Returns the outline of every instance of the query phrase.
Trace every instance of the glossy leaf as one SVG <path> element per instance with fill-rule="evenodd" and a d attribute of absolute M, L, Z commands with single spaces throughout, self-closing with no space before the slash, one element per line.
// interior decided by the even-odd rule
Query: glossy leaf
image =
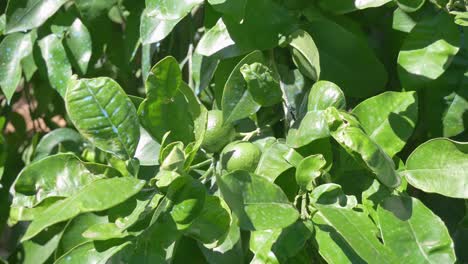
<path fill-rule="evenodd" d="M 197 47 L 196 52 L 202 55 L 207 56 L 211 56 L 216 54 L 222 51 L 222 54 L 226 57 L 231 57 L 239 54 L 240 50 L 235 46 L 235 42 L 231 38 L 225 24 L 222 19 L 219 19 L 216 24 L 205 33 L 200 40 Z"/>
<path fill-rule="evenodd" d="M 92 182 L 104 177 L 104 175 L 95 174 L 87 168 L 85 163 L 81 162 L 77 157 L 71 154 L 57 154 L 43 159 L 37 162 L 31 164 L 21 171 L 16 180 L 12 190 L 13 196 L 13 205 L 17 207 L 33 207 L 47 198 L 54 197 L 69 197 L 75 194 L 84 187 Z M 45 175 L 43 174 L 44 168 L 47 168 L 48 173 Z M 101 165 L 101 169 L 109 169 L 102 165 Z"/>
<path fill-rule="evenodd" d="M 101 248 L 92 242 L 89 242 L 78 246 L 57 259 L 55 263 L 59 264 L 66 263 L 84 263 L 82 262 L 91 263 L 95 263 L 102 264 L 106 263 L 112 256 L 120 251 L 126 247 L 130 245 L 130 242 L 123 242 L 120 244 L 113 246 Z"/>
<path fill-rule="evenodd" d="M 66 0 L 21 0 L 17 1 L 9 1 L 9 3 L 6 12 L 6 33 L 10 33 L 29 30 L 40 26 L 60 8 L 64 4 L 68 1 Z"/>
<path fill-rule="evenodd" d="M 112 207 L 126 200 L 138 192 L 144 186 L 144 182 L 130 177 L 120 178 L 102 179 L 88 185 L 75 194 L 52 205 L 40 215 L 31 223 L 22 239 L 24 241 L 33 237 L 46 228 L 56 223 L 62 222 L 72 218 L 82 213 L 101 211 Z"/>
<path fill-rule="evenodd" d="M 312 155 L 302 160 L 299 164 L 296 170 L 296 181 L 299 186 L 302 190 L 306 190 L 311 191 L 315 184 L 314 182 L 316 178 L 320 177 L 322 173 L 321 170 L 326 164 L 325 158 L 320 154 L 316 155 Z"/>
<path fill-rule="evenodd" d="M 381 6 L 391 1 L 392 0 L 335 0 L 319 0 L 318 2 L 319 6 L 325 10 L 333 12 L 333 13 L 342 14 L 362 9 L 377 7 Z"/>
<path fill-rule="evenodd" d="M 293 48 L 292 51 L 293 59 L 295 63 L 298 67 L 301 72 L 309 78 L 316 81 L 320 78 L 320 63 L 319 52 L 313 39 L 307 32 L 302 30 L 298 30 L 290 36 L 292 39 L 289 44 Z"/>
<path fill-rule="evenodd" d="M 160 41 L 166 37 L 172 30 L 195 6 L 199 5 L 203 1 L 197 0 L 174 2 L 166 0 L 148 0 L 146 3 L 146 7 L 141 17 L 140 30 L 140 34 L 143 44 L 149 44 Z"/>
<path fill-rule="evenodd" d="M 229 77 L 225 85 L 222 100 L 222 104 L 223 118 L 225 123 L 230 123 L 247 117 L 255 113 L 260 107 L 260 105 L 256 103 L 254 99 L 248 90 L 243 76 L 240 71 L 241 67 L 246 64 L 260 63 L 264 63 L 264 59 L 263 54 L 259 51 L 255 51 L 245 57 L 236 65 Z"/>
<path fill-rule="evenodd" d="M 84 140 L 79 133 L 72 129 L 68 128 L 59 128 L 52 131 L 44 136 L 39 142 L 36 147 L 34 155 L 34 160 L 39 160 L 53 154 L 56 149 L 65 146 L 70 145 L 79 149 L 79 146 L 84 143 Z"/>
<path fill-rule="evenodd" d="M 28 56 L 32 51 L 33 44 L 31 38 L 31 34 L 14 33 L 16 34 L 11 34 L 5 37 L 0 44 L 0 86 L 9 103 L 21 79 L 21 60 Z"/>
<path fill-rule="evenodd" d="M 158 160 L 160 149 L 160 144 L 154 140 L 151 136 L 145 129 L 141 127 L 140 130 L 140 139 L 135 152 L 135 158 L 138 158 L 140 165 L 145 166 L 149 166 L 160 165 Z"/>
<path fill-rule="evenodd" d="M 76 80 L 70 81 L 65 99 L 68 113 L 74 125 L 81 134 L 102 150 L 116 155 L 122 159 L 128 159 L 133 157 L 140 137 L 139 130 L 138 117 L 135 109 L 132 103 L 118 83 L 109 78 L 101 77 L 101 78 Z"/>
<path fill-rule="evenodd" d="M 444 13 L 440 13 L 437 15 L 421 20 L 413 29 L 405 40 L 398 56 L 399 74 L 401 80 L 404 87 L 408 85 L 407 89 L 414 89 L 415 84 L 418 80 L 421 87 L 421 82 L 425 82 L 436 79 L 442 75 L 450 64 L 454 56 L 459 51 L 460 39 L 460 35 L 456 26 L 448 15 Z"/>
<path fill-rule="evenodd" d="M 359 160 L 363 161 L 370 170 L 374 173 L 378 180 L 387 186 L 393 188 L 399 186 L 401 181 L 399 174 L 396 172 L 394 163 L 388 155 L 383 151 L 381 147 L 377 144 L 356 124 L 353 125 L 354 120 L 346 114 L 338 112 L 333 108 L 328 108 L 332 111 L 327 111 L 326 115 L 327 121 L 330 127 L 332 136 L 346 151 Z"/>
<path fill-rule="evenodd" d="M 296 255 L 312 235 L 313 228 L 311 222 L 305 222 L 299 221 L 283 229 L 266 230 L 258 231 L 254 231 L 251 233 L 250 244 L 250 249 L 255 255 L 251 263 L 284 263 L 287 259 Z"/>
<path fill-rule="evenodd" d="M 53 88 L 57 90 L 62 97 L 64 97 L 67 90 L 67 81 L 71 78 L 72 72 L 71 65 L 66 54 L 65 48 L 63 47 L 61 38 L 58 37 L 54 34 L 52 34 L 47 36 L 39 41 L 39 45 L 41 49 L 42 56 L 47 65 L 48 78 Z"/>
<path fill-rule="evenodd" d="M 454 263 L 456 260 L 453 242 L 446 227 L 440 218 L 436 215 L 420 201 L 415 198 L 407 197 L 392 196 L 385 199 L 381 204 L 378 209 L 379 224 L 382 231 L 382 238 L 386 246 L 398 253 L 399 261 L 408 263 L 410 262 L 441 263 Z"/>
<path fill-rule="evenodd" d="M 318 212 L 314 214 L 313 219 L 314 224 L 318 226 L 317 233 L 322 233 L 317 237 L 319 245 L 323 245 L 324 249 L 320 249 L 320 253 L 327 261 L 332 262 L 339 261 L 355 263 L 365 262 L 370 263 L 393 263 L 397 260 L 390 250 L 380 242 L 374 233 L 372 232 L 375 228 L 374 224 L 365 213 L 359 212 L 349 208 L 342 208 L 326 206 L 318 206 Z M 335 232 L 339 236 L 328 235 L 322 232 Z M 327 246 L 328 242 L 332 245 Z M 339 244 L 337 247 L 333 244 Z M 345 246 L 341 245 L 345 242 Z"/>
<path fill-rule="evenodd" d="M 406 164 L 406 170 L 404 174 L 408 182 L 413 186 L 426 192 L 435 192 L 447 196 L 457 198 L 468 198 L 468 188 L 464 183 L 468 181 L 468 144 L 452 141 L 448 139 L 440 138 L 431 140 L 419 146 L 408 158 Z"/>
<path fill-rule="evenodd" d="M 306 114 L 303 119 L 295 122 L 288 132 L 286 139 L 288 146 L 295 148 L 301 147 L 307 145 L 312 142 L 316 140 L 329 137 L 330 133 L 328 127 L 323 111 L 311 111 Z"/>
<path fill-rule="evenodd" d="M 442 135 L 445 137 L 452 137 L 460 134 L 466 131 L 466 114 L 468 111 L 468 93 L 466 89 L 462 88 L 456 91 L 445 98 L 449 105 L 443 117 L 442 121 L 444 130 Z"/>
<path fill-rule="evenodd" d="M 263 230 L 268 229 L 283 228 L 295 222 L 299 216 L 298 212 L 290 203 L 288 199 L 281 189 L 266 178 L 261 176 L 249 173 L 245 171 L 236 171 L 218 178 L 218 183 L 222 196 L 239 219 L 239 224 L 242 229 L 247 230 Z"/>
<path fill-rule="evenodd" d="M 329 107 L 334 107 L 337 109 L 345 110 L 346 106 L 346 101 L 345 96 L 342 90 L 335 84 L 331 82 L 327 81 L 317 81 L 312 87 L 310 92 L 308 96 L 308 100 L 307 111 L 318 111 L 325 110 Z"/>
<path fill-rule="evenodd" d="M 270 138 L 264 147 L 262 151 L 262 155 L 255 171 L 255 174 L 266 177 L 271 181 L 274 182 L 277 177 L 282 173 L 293 166 L 285 160 L 286 154 L 290 151 L 290 147 L 287 146 L 284 142 L 273 139 Z"/>
<path fill-rule="evenodd" d="M 361 103 L 353 109 L 352 113 L 356 115 L 365 131 L 375 143 L 377 143 L 391 158 L 405 146 L 406 142 L 412 134 L 418 118 L 418 102 L 416 92 L 386 92 L 370 98 Z"/>
<path fill-rule="evenodd" d="M 193 128 L 194 122 L 190 112 L 190 105 L 181 89 L 182 83 L 182 76 L 177 61 L 172 57 L 166 57 L 155 65 L 151 70 L 145 83 L 147 92 L 147 98 L 140 106 L 138 110 L 138 115 L 143 126 L 160 144 L 164 135 L 169 131 L 168 142 L 181 141 L 186 145 L 194 140 Z"/>
<path fill-rule="evenodd" d="M 79 18 L 77 18 L 70 27 L 68 33 L 65 38 L 65 43 L 68 47 L 72 54 L 72 58 L 78 67 L 82 74 L 86 74 L 91 57 L 92 51 L 92 43 L 91 36 L 89 31 Z"/>
<path fill-rule="evenodd" d="M 86 238 L 81 235 L 88 228 L 96 224 L 108 222 L 108 216 L 99 216 L 95 214 L 91 213 L 86 213 L 78 216 L 71 220 L 67 225 L 66 229 L 65 229 L 57 249 L 57 255 L 62 255 L 65 253 L 78 246 L 87 243 L 93 240 Z"/>

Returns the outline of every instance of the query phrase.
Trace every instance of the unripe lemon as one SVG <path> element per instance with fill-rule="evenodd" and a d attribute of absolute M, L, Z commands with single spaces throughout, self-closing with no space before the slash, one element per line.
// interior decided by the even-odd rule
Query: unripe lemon
<path fill-rule="evenodd" d="M 261 152 L 259 148 L 255 145 L 249 142 L 242 142 L 233 142 L 227 145 L 223 150 L 221 154 L 221 161 L 222 169 L 228 172 L 232 172 L 236 170 L 244 170 L 250 172 L 254 172 L 257 166 L 261 156 Z"/>
<path fill-rule="evenodd" d="M 234 138 L 235 134 L 234 127 L 230 124 L 223 124 L 223 116 L 222 111 L 218 110 L 212 110 L 208 112 L 207 127 L 202 145 L 202 148 L 211 153 L 215 153 L 219 151 Z"/>

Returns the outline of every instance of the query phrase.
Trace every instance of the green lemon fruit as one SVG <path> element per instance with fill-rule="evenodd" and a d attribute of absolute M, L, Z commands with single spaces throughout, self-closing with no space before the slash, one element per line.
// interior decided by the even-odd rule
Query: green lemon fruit
<path fill-rule="evenodd" d="M 244 170 L 250 172 L 254 172 L 256 168 L 261 156 L 261 152 L 259 148 L 255 145 L 249 142 L 236 141 L 229 144 L 224 148 L 221 154 L 221 162 L 222 168 L 228 172 L 232 172 L 236 170 Z"/>
<path fill-rule="evenodd" d="M 225 145 L 232 141 L 235 135 L 234 127 L 230 124 L 223 124 L 223 116 L 222 111 L 218 110 L 212 110 L 208 112 L 207 128 L 204 139 L 202 144 L 202 148 L 211 153 L 215 153 L 220 151 Z"/>

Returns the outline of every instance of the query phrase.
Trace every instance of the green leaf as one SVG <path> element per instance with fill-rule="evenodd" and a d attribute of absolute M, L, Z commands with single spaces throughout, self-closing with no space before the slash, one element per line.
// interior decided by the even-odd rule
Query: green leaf
<path fill-rule="evenodd" d="M 392 188 L 399 186 L 401 181 L 399 174 L 395 171 L 395 166 L 391 158 L 384 152 L 382 148 L 371 139 L 358 125 L 357 120 L 354 119 L 346 113 L 340 112 L 333 108 L 329 108 L 326 112 L 326 116 L 333 138 L 350 154 L 359 161 L 362 161 L 375 175 L 375 177 L 385 185 Z"/>
<path fill-rule="evenodd" d="M 312 219 L 318 235 L 316 238 L 319 246 L 319 251 L 322 256 L 327 262 L 336 263 L 335 261 L 341 261 L 338 263 L 364 263 L 396 263 L 396 258 L 389 249 L 380 242 L 373 231 L 375 227 L 373 223 L 366 214 L 349 208 L 342 208 L 323 205 L 317 207 L 318 211 L 314 215 Z M 346 244 L 342 247 L 340 244 Z"/>
<path fill-rule="evenodd" d="M 312 80 L 317 81 L 320 77 L 320 63 L 319 52 L 315 43 L 311 36 L 307 32 L 303 30 L 298 30 L 289 37 L 292 39 L 289 44 L 292 48 L 292 57 L 295 63 L 303 74 Z"/>
<path fill-rule="evenodd" d="M 351 111 L 359 120 L 361 125 L 372 140 L 376 143 L 391 157 L 403 149 L 407 141 L 413 132 L 418 118 L 418 101 L 416 92 L 387 92 L 370 98 L 362 102 Z"/>
<path fill-rule="evenodd" d="M 224 263 L 230 264 L 234 264 L 238 263 L 238 260 L 244 258 L 244 251 L 242 247 L 241 233 L 238 224 L 238 220 L 236 216 L 232 215 L 231 221 L 228 233 L 222 242 L 218 245 L 216 243 L 216 247 L 212 247 L 212 244 L 208 245 L 203 245 L 199 244 L 199 246 L 206 259 L 210 264 Z"/>
<path fill-rule="evenodd" d="M 154 196 L 153 194 L 141 193 L 134 198 L 132 198 L 108 210 L 109 222 L 103 222 L 92 225 L 81 233 L 82 236 L 91 240 L 106 240 L 126 237 L 131 233 L 126 231 L 143 217 L 148 205 L 152 200 Z"/>
<path fill-rule="evenodd" d="M 182 141 L 186 145 L 194 140 L 194 123 L 190 108 L 190 103 L 183 92 L 183 88 L 182 75 L 177 62 L 173 57 L 166 57 L 155 65 L 151 70 L 145 83 L 147 92 L 147 97 L 138 110 L 138 114 L 143 127 L 161 144 L 164 135 L 168 132 L 170 132 L 166 142 Z"/>
<path fill-rule="evenodd" d="M 65 38 L 65 43 L 69 49 L 71 53 L 71 58 L 82 74 L 86 74 L 91 57 L 92 51 L 92 42 L 90 33 L 86 27 L 78 17 L 70 27 L 67 34 Z"/>
<path fill-rule="evenodd" d="M 268 0 L 257 0 L 253 1 L 247 1 L 244 17 L 241 24 L 236 18 L 224 15 L 223 20 L 229 32 L 230 36 L 240 50 L 247 52 L 258 49 L 263 50 L 270 49 L 277 46 L 281 41 L 296 30 L 297 30 L 299 22 L 285 7 L 274 1 Z"/>
<path fill-rule="evenodd" d="M 378 7 L 384 5 L 392 0 L 319 0 L 318 5 L 323 9 L 331 12 L 337 14 L 342 14 L 358 10 L 369 8 Z"/>
<path fill-rule="evenodd" d="M 442 121 L 443 125 L 443 133 L 444 137 L 451 137 L 456 136 L 460 134 L 466 130 L 467 123 L 467 119 L 466 114 L 468 111 L 468 90 L 463 87 L 462 87 L 448 96 L 444 98 L 448 103 L 448 107 L 445 113 L 444 113 Z"/>
<path fill-rule="evenodd" d="M 232 57 L 241 54 L 241 50 L 239 50 L 235 43 L 231 38 L 225 24 L 222 19 L 219 19 L 216 24 L 205 33 L 200 40 L 196 48 L 196 52 L 204 56 L 209 56 L 218 55 L 218 54 L 222 57 Z"/>
<path fill-rule="evenodd" d="M 316 140 L 329 137 L 330 133 L 327 124 L 323 111 L 311 111 L 306 114 L 301 120 L 297 120 L 293 125 L 288 132 L 286 140 L 287 145 L 294 148 L 297 148 L 308 145 L 310 143 Z"/>
<path fill-rule="evenodd" d="M 278 103 L 282 101 L 282 93 L 279 82 L 274 74 L 270 68 L 260 63 L 254 63 L 252 64 L 245 64 L 241 66 L 240 71 L 245 80 L 247 84 L 247 88 L 249 92 L 252 96 L 255 101 L 262 106 L 271 106 Z"/>
<path fill-rule="evenodd" d="M 399 261 L 403 263 L 417 262 L 432 263 L 455 263 L 456 260 L 453 243 L 449 233 L 443 221 L 421 202 L 415 198 L 407 196 L 392 196 L 385 199 L 380 205 L 378 209 L 378 217 L 384 243 L 394 252 L 398 252 Z"/>
<path fill-rule="evenodd" d="M 194 0 L 175 2 L 164 0 L 146 0 L 146 7 L 141 16 L 140 30 L 140 34 L 143 44 L 149 44 L 158 42 L 165 38 L 180 21 L 195 7 L 203 2 L 202 0 Z"/>
<path fill-rule="evenodd" d="M 171 203 L 170 214 L 173 220 L 176 224 L 178 230 L 184 230 L 190 227 L 190 224 L 202 213 L 206 197 L 206 189 L 200 182 L 188 176 L 179 177 L 174 180 L 169 187 L 167 193 L 167 197 Z"/>
<path fill-rule="evenodd" d="M 135 152 L 135 158 L 138 158 L 140 165 L 145 166 L 152 166 L 159 165 L 159 162 L 158 158 L 160 150 L 160 144 L 154 140 L 148 132 L 142 127 L 140 127 L 140 139 Z"/>
<path fill-rule="evenodd" d="M 208 2 L 216 11 L 229 16 L 232 17 L 238 21 L 241 21 L 244 17 L 248 0 L 208 0 Z"/>
<path fill-rule="evenodd" d="M 96 244 L 92 242 L 87 243 L 83 244 L 76 247 L 59 258 L 54 263 L 58 264 L 73 263 L 79 264 L 80 263 L 89 263 L 104 264 L 114 255 L 126 247 L 130 245 L 130 242 L 122 242 L 122 244 L 113 245 L 100 247 Z"/>
<path fill-rule="evenodd" d="M 425 1 L 426 0 L 396 0 L 396 4 L 397 3 L 399 8 L 405 12 L 414 12 L 418 10 L 424 5 Z"/>
<path fill-rule="evenodd" d="M 292 165 L 286 161 L 284 157 L 292 149 L 283 142 L 272 138 L 268 138 L 266 144 L 263 148 L 262 155 L 255 171 L 255 174 L 266 177 L 272 182 L 282 173 L 292 167 Z M 258 140 L 256 143 L 257 145 L 261 144 Z"/>
<path fill-rule="evenodd" d="M 68 115 L 77 129 L 85 138 L 89 140 L 97 147 L 106 152 L 112 153 L 122 159 L 128 159 L 133 157 L 140 137 L 138 118 L 135 108 L 130 100 L 118 83 L 111 79 L 106 77 L 101 78 L 74 80 L 70 81 L 65 99 Z"/>
<path fill-rule="evenodd" d="M 39 160 L 55 153 L 58 149 L 63 148 L 73 150 L 79 150 L 84 141 L 80 134 L 74 130 L 69 128 L 58 128 L 48 133 L 41 139 L 37 145 L 34 153 L 34 157 L 33 161 Z"/>
<path fill-rule="evenodd" d="M 4 34 L 6 25 L 6 16 L 7 15 L 3 14 L 1 15 L 0 16 L 0 36 Z"/>
<path fill-rule="evenodd" d="M 255 255 L 251 263 L 284 263 L 287 259 L 296 255 L 305 244 L 308 239 L 312 236 L 313 228 L 312 224 L 308 222 L 297 221 L 297 222 L 283 229 L 279 229 L 256 231 L 252 231 L 250 239 L 250 249 Z"/>
<path fill-rule="evenodd" d="M 69 154 L 59 154 L 50 156 L 26 166 L 19 174 L 12 189 L 13 195 L 13 201 L 12 205 L 16 207 L 33 207 L 40 203 L 47 198 L 54 197 L 69 197 L 75 194 L 84 187 L 92 182 L 104 177 L 104 175 L 99 175 L 94 173 L 87 168 L 86 164 L 80 161 L 75 155 Z M 98 165 L 104 170 L 110 169 L 103 165 Z M 44 168 L 47 168 L 47 173 L 44 175 Z"/>
<path fill-rule="evenodd" d="M 60 256 L 74 248 L 78 246 L 86 243 L 91 241 L 91 240 L 82 236 L 82 233 L 88 228 L 96 224 L 108 222 L 108 216 L 99 216 L 95 214 L 91 213 L 86 213 L 78 216 L 73 219 L 68 223 L 60 241 L 60 243 L 57 249 L 57 255 Z"/>
<path fill-rule="evenodd" d="M 320 57 L 320 79 L 331 81 L 341 87 L 347 96 L 362 98 L 374 95 L 381 91 L 383 91 L 387 82 L 387 73 L 384 67 L 369 47 L 366 40 L 359 35 L 355 34 L 347 28 L 345 28 L 329 20 L 314 20 L 307 28 L 318 48 Z"/>
<path fill-rule="evenodd" d="M 454 56 L 458 53 L 460 44 L 460 34 L 456 26 L 451 18 L 448 14 L 442 12 L 434 16 L 429 17 L 418 22 L 405 40 L 398 56 L 399 74 L 400 79 L 404 88 L 413 89 L 421 86 L 421 84 L 430 80 L 434 80 L 441 76 L 446 70 L 450 64 Z"/>
<path fill-rule="evenodd" d="M 167 263 L 172 259 L 175 249 L 176 241 L 181 237 L 181 233 L 176 229 L 176 225 L 171 217 L 167 214 L 164 214 L 158 218 L 158 221 L 149 227 L 142 235 L 138 236 L 134 247 L 128 248 L 128 252 L 124 252 L 129 256 L 124 258 L 124 263 Z"/>
<path fill-rule="evenodd" d="M 326 165 L 326 161 L 322 154 L 318 154 L 316 155 L 312 155 L 302 160 L 299 164 L 296 170 L 296 176 L 295 174 L 296 181 L 299 186 L 302 190 L 306 190 L 311 191 L 315 185 L 315 179 L 321 176 L 322 172 L 321 173 L 322 168 Z"/>
<path fill-rule="evenodd" d="M 259 110 L 260 106 L 254 99 L 247 88 L 247 84 L 240 70 L 243 65 L 247 64 L 260 63 L 265 64 L 265 59 L 260 51 L 254 51 L 242 59 L 233 70 L 228 79 L 225 85 L 222 100 L 223 119 L 225 123 L 230 123 L 247 117 L 255 113 Z"/>
<path fill-rule="evenodd" d="M 223 175 L 217 179 L 218 185 L 221 191 L 222 196 L 239 219 L 239 224 L 242 229 L 247 230 L 259 230 L 283 228 L 295 222 L 298 218 L 299 214 L 283 192 L 278 186 L 270 182 L 267 178 L 244 171 L 237 171 Z"/>
<path fill-rule="evenodd" d="M 25 241 L 35 236 L 41 231 L 54 224 L 62 222 L 72 218 L 82 213 L 101 211 L 110 208 L 123 202 L 141 190 L 146 182 L 128 177 L 123 178 L 115 178 L 98 180 L 86 186 L 74 195 L 55 203 L 32 221 L 21 241 Z"/>
<path fill-rule="evenodd" d="M 150 9 L 151 11 L 150 15 L 155 16 L 161 19 L 177 19 L 182 18 L 191 11 L 191 9 L 204 2 L 201 0 L 189 0 L 178 2 L 173 2 L 169 0 L 146 0 L 146 7 Z"/>
<path fill-rule="evenodd" d="M 229 230 L 231 219 L 229 208 L 225 201 L 220 198 L 216 196 L 207 196 L 204 205 L 203 209 L 196 219 L 192 223 L 189 227 L 184 233 L 196 239 L 204 244 L 212 244 L 220 241 L 227 236 Z"/>
<path fill-rule="evenodd" d="M 417 22 L 412 16 L 401 9 L 397 8 L 393 13 L 393 17 L 392 28 L 396 30 L 408 33 L 416 26 Z"/>
<path fill-rule="evenodd" d="M 152 11 L 146 8 L 141 15 L 140 30 L 140 36 L 143 44 L 145 45 L 161 41 L 169 34 L 181 19 L 169 20 L 163 20 L 155 16 L 150 15 Z"/>
<path fill-rule="evenodd" d="M 431 140 L 419 146 L 413 152 L 408 158 L 406 164 L 406 171 L 403 172 L 408 182 L 413 186 L 426 192 L 433 193 L 438 193 L 450 197 L 468 199 L 468 185 L 463 183 L 468 182 L 468 144 L 449 140 L 450 139 L 440 138 Z"/>
<path fill-rule="evenodd" d="M 32 46 L 33 46 L 31 34 L 14 33 L 16 34 L 11 34 L 5 37 L 0 44 L 0 86 L 9 103 L 21 79 L 21 60 L 27 57 L 32 51 Z"/>
<path fill-rule="evenodd" d="M 23 256 L 22 263 L 28 264 L 32 264 L 45 263 L 49 257 L 53 254 L 60 242 L 64 229 L 65 225 L 61 223 L 60 225 L 56 225 L 40 233 L 38 236 L 31 240 L 23 243 Z"/>
<path fill-rule="evenodd" d="M 53 88 L 58 91 L 61 96 L 64 97 L 67 90 L 67 81 L 72 77 L 72 72 L 71 65 L 69 61 L 64 47 L 62 43 L 62 39 L 55 34 L 51 34 L 38 41 L 41 49 L 42 56 L 47 66 L 47 71 L 49 80 Z"/>
<path fill-rule="evenodd" d="M 15 1 L 9 1 L 8 6 L 6 12 L 6 33 L 10 33 L 29 30 L 40 26 L 60 8 L 64 4 L 68 1 L 66 0 L 19 0 Z"/>
<path fill-rule="evenodd" d="M 335 107 L 336 109 L 345 110 L 346 106 L 346 101 L 345 96 L 342 90 L 335 84 L 331 82 L 327 81 L 319 81 L 314 83 L 308 96 L 308 100 L 307 111 L 316 111 L 325 110 L 329 107 Z"/>

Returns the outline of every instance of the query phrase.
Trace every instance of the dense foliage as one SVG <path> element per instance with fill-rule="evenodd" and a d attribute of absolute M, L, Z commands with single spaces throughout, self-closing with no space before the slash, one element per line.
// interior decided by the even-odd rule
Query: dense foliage
<path fill-rule="evenodd" d="M 460 0 L 71 0 L 0 0 L 0 77 L 1 99 L 0 174 L 0 262 L 19 263 L 351 263 L 468 263 L 468 104 L 468 1 Z"/>

